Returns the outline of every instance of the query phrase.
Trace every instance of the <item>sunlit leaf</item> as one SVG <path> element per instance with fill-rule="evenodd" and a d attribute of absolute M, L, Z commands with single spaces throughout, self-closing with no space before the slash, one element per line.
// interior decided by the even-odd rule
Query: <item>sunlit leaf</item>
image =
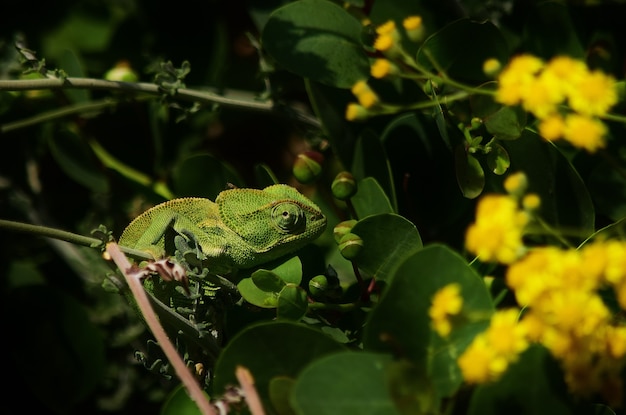
<path fill-rule="evenodd" d="M 263 45 L 272 57 L 289 70 L 303 77 L 340 88 L 349 88 L 359 80 L 367 78 L 369 73 L 369 62 L 361 41 L 362 24 L 339 6 L 327 0 L 301 0 L 279 8 L 271 16 L 264 28 L 262 37 Z"/>

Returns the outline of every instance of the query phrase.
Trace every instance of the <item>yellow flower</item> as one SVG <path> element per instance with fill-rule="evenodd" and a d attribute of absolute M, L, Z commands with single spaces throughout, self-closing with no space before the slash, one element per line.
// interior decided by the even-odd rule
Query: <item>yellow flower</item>
<path fill-rule="evenodd" d="M 483 64 L 483 72 L 487 75 L 491 77 L 495 76 L 501 69 L 502 67 L 500 61 L 494 58 L 490 58 L 486 60 L 485 60 Z"/>
<path fill-rule="evenodd" d="M 503 185 L 507 193 L 514 195 L 515 194 L 522 194 L 527 189 L 528 183 L 526 175 L 522 172 L 517 172 L 507 176 L 507 177 L 504 181 Z"/>
<path fill-rule="evenodd" d="M 375 92 L 374 92 L 365 81 L 362 80 L 355 83 L 351 90 L 358 100 L 360 105 L 367 109 L 371 108 L 376 105 L 379 101 L 379 99 Z"/>
<path fill-rule="evenodd" d="M 575 114 L 569 114 L 565 120 L 565 129 L 562 137 L 576 147 L 584 149 L 591 153 L 595 152 L 597 149 L 605 147 L 605 142 L 604 137 L 607 131 L 605 126 L 601 121 L 583 115 Z"/>
<path fill-rule="evenodd" d="M 553 114 L 541 120 L 538 127 L 539 133 L 541 136 L 547 140 L 553 141 L 557 139 L 562 137 L 565 130 L 565 122 L 562 116 L 558 114 Z"/>
<path fill-rule="evenodd" d="M 514 57 L 500 74 L 498 78 L 498 88 L 496 92 L 496 101 L 508 105 L 515 105 L 521 102 L 526 95 L 528 89 L 534 81 L 536 75 L 542 68 L 544 64 L 542 60 L 534 56 L 525 54 Z"/>
<path fill-rule="evenodd" d="M 516 360 L 518 355 L 528 347 L 528 343 L 525 337 L 526 333 L 524 325 L 518 324 L 519 311 L 515 309 L 508 309 L 496 312 L 492 317 L 489 328 L 485 333 L 487 340 L 493 351 L 502 356 L 510 362 Z"/>
<path fill-rule="evenodd" d="M 541 205 L 541 201 L 540 197 L 536 194 L 535 193 L 532 193 L 525 195 L 522 200 L 522 204 L 523 208 L 530 211 L 535 210 Z"/>
<path fill-rule="evenodd" d="M 398 69 L 393 63 L 386 59 L 376 59 L 371 67 L 371 72 L 372 77 L 380 79 L 390 75 L 394 75 L 398 73 Z"/>
<path fill-rule="evenodd" d="M 506 264 L 512 263 L 524 253 L 524 245 L 522 239 L 523 230 L 528 221 L 527 214 L 518 210 L 516 201 L 512 197 L 501 195 L 485 195 L 478 202 L 475 222 L 469 226 L 466 235 L 465 244 L 468 250 L 479 257 L 483 261 L 487 262 L 496 261 Z"/>
<path fill-rule="evenodd" d="M 577 60 L 567 56 L 558 56 L 551 59 L 541 74 L 555 80 L 553 84 L 560 94 L 567 96 L 571 93 L 577 83 L 588 73 L 588 69 L 583 61 Z"/>
<path fill-rule="evenodd" d="M 600 71 L 594 71 L 589 73 L 577 82 L 570 92 L 569 101 L 569 106 L 574 110 L 581 114 L 590 116 L 597 115 L 604 115 L 611 107 L 617 103 L 618 97 L 615 80 L 611 77 Z"/>
<path fill-rule="evenodd" d="M 466 382 L 472 384 L 481 384 L 495 379 L 503 373 L 507 366 L 505 362 L 494 353 L 484 335 L 478 334 L 468 347 L 458 359 L 457 363 Z"/>
<path fill-rule="evenodd" d="M 557 109 L 557 105 L 564 100 L 564 94 L 562 90 L 562 80 L 553 76 L 548 72 L 544 71 L 541 74 L 529 82 L 522 94 L 522 105 L 524 109 L 532 113 L 539 119 L 543 119 L 555 113 Z"/>
<path fill-rule="evenodd" d="M 454 284 L 449 284 L 438 290 L 434 295 L 432 300 L 432 304 L 429 310 L 429 315 L 432 321 L 433 326 L 435 330 L 440 336 L 445 337 L 449 335 L 451 331 L 451 324 L 449 317 L 460 313 L 464 301 L 460 295 L 460 285 L 453 283 Z"/>
<path fill-rule="evenodd" d="M 376 28 L 377 37 L 373 45 L 375 49 L 390 57 L 396 57 L 400 52 L 400 47 L 398 43 L 400 39 L 400 35 L 396 27 L 394 22 L 391 20 Z"/>
<path fill-rule="evenodd" d="M 388 34 L 389 35 L 393 34 L 397 31 L 394 20 L 390 20 L 376 28 L 376 33 L 379 35 L 384 35 Z"/>
<path fill-rule="evenodd" d="M 364 120 L 368 117 L 368 113 L 366 109 L 362 106 L 356 103 L 349 103 L 346 109 L 345 118 L 349 121 L 355 121 Z"/>
<path fill-rule="evenodd" d="M 405 18 L 403 22 L 403 26 L 409 39 L 415 42 L 420 42 L 424 37 L 425 32 L 421 16 L 410 16 Z"/>

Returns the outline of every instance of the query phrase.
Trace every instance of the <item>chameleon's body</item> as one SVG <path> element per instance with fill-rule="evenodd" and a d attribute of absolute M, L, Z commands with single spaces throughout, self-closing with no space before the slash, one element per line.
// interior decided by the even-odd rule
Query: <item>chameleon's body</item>
<path fill-rule="evenodd" d="M 120 245 L 150 252 L 156 259 L 173 254 L 167 244 L 167 233 L 173 231 L 180 235 L 192 235 L 203 253 L 207 257 L 210 269 L 217 273 L 228 273 L 238 269 L 250 268 L 295 251 L 319 236 L 326 228 L 326 219 L 317 206 L 295 189 L 286 185 L 273 185 L 262 190 L 237 188 L 223 191 L 216 198 L 215 202 L 201 198 L 186 198 L 174 199 L 160 204 L 146 211 L 129 224 L 119 239 Z"/>

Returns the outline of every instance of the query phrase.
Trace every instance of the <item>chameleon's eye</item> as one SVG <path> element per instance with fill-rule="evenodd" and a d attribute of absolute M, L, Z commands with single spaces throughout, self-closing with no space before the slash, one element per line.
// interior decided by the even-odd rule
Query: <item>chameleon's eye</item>
<path fill-rule="evenodd" d="M 306 219 L 303 210 L 296 204 L 288 202 L 284 202 L 275 206 L 272 211 L 272 219 L 273 221 L 279 229 L 288 233 L 298 233 L 305 229 L 306 225 Z"/>

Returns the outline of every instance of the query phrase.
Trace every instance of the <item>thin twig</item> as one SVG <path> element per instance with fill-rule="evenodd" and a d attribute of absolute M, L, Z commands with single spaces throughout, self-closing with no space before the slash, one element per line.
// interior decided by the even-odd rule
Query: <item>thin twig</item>
<path fill-rule="evenodd" d="M 235 374 L 244 393 L 245 400 L 252 415 L 265 415 L 265 413 L 259 396 L 254 384 L 254 379 L 249 370 L 242 366 L 237 366 Z"/>
<path fill-rule="evenodd" d="M 117 266 L 122 272 L 133 296 L 143 316 L 145 321 L 164 353 L 168 360 L 172 365 L 178 377 L 186 388 L 190 397 L 196 404 L 203 415 L 218 415 L 212 406 L 195 378 L 178 353 L 175 347 L 170 340 L 158 319 L 140 280 L 141 272 L 137 272 L 133 271 L 130 263 L 119 247 L 116 243 L 111 242 L 107 244 L 106 251 L 110 256 Z"/>

